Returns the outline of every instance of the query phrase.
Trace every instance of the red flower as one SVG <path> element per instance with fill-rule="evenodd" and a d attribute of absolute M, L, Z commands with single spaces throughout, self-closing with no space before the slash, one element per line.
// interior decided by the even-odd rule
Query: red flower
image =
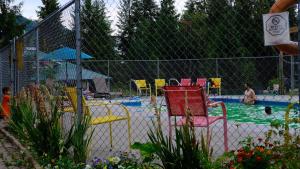
<path fill-rule="evenodd" d="M 256 157 L 256 161 L 261 161 L 262 159 L 262 157 L 258 156 Z"/>
<path fill-rule="evenodd" d="M 243 160 L 243 158 L 242 157 L 238 157 L 238 160 L 237 160 L 240 164 Z"/>
<path fill-rule="evenodd" d="M 252 153 L 247 153 L 245 154 L 246 158 L 250 158 L 252 155 Z"/>

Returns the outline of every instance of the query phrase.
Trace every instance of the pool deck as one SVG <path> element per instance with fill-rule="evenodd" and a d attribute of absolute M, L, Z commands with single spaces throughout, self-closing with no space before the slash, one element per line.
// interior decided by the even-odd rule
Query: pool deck
<path fill-rule="evenodd" d="M 93 128 L 95 129 L 90 148 L 91 147 L 90 158 L 96 157 L 106 157 L 112 155 L 116 152 L 123 151 L 131 151 L 128 142 L 128 134 L 127 121 L 123 121 L 112 122 L 113 147 L 110 146 L 109 135 L 109 124 L 104 124 L 94 125 Z M 153 128 L 153 122 L 157 122 L 154 108 L 151 106 L 149 97 L 142 97 L 141 100 L 142 106 L 127 106 L 131 116 L 130 126 L 131 132 L 131 145 L 135 142 L 149 142 L 147 133 Z M 256 138 L 260 137 L 263 138 L 266 131 L 267 131 L 271 128 L 267 125 L 261 125 L 250 123 L 240 123 L 233 121 L 228 121 L 228 136 L 229 148 L 230 150 L 239 148 L 239 142 L 249 136 Z M 224 153 L 223 142 L 223 122 L 220 120 L 211 125 L 210 128 L 212 139 L 210 145 L 213 147 L 214 151 L 213 155 L 216 157 Z M 273 101 L 284 101 L 289 102 L 297 99 L 299 97 L 283 96 L 263 96 L 259 95 L 258 99 Z M 168 135 L 169 131 L 168 122 L 168 117 L 167 113 L 161 113 L 160 116 L 162 129 L 165 135 Z M 92 106 L 91 109 L 93 113 L 93 117 L 104 116 L 106 111 L 105 111 L 104 107 Z M 72 120 L 73 113 L 65 113 L 64 118 L 64 125 L 66 129 L 70 127 Z M 117 115 L 125 114 L 120 107 L 116 105 L 111 108 L 112 112 Z M 216 98 L 239 99 L 243 96 L 235 96 L 211 96 L 211 98 Z M 204 128 L 197 128 L 196 132 L 199 139 L 202 131 L 205 136 L 207 130 Z M 163 97 L 158 97 L 157 100 L 158 105 L 165 105 Z M 176 119 L 172 119 L 173 123 Z M 173 128 L 173 134 L 174 132 L 174 126 Z M 95 102 L 101 101 L 99 100 Z"/>

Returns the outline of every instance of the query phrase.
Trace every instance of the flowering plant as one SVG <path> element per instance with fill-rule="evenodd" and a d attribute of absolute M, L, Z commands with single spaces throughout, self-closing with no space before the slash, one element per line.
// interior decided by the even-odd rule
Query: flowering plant
<path fill-rule="evenodd" d="M 263 139 L 259 138 L 258 137 L 258 142 L 254 142 L 252 138 L 247 138 L 246 140 L 242 142 L 242 147 L 236 151 L 232 151 L 229 156 L 231 156 L 230 167 L 231 168 L 235 168 L 254 169 L 252 168 L 259 169 L 265 169 L 269 167 L 270 165 L 273 154 L 272 151 L 273 143 L 263 142 Z"/>
<path fill-rule="evenodd" d="M 125 169 L 134 168 L 138 169 L 140 165 L 137 159 L 134 154 L 129 154 L 125 152 L 126 153 L 121 153 L 121 154 L 117 156 L 113 156 L 106 159 L 103 159 L 95 157 L 93 160 L 93 164 L 92 165 L 93 169 Z"/>

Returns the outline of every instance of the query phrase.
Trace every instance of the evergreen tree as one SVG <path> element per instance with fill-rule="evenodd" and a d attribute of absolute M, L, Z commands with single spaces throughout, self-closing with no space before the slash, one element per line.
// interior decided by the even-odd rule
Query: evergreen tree
<path fill-rule="evenodd" d="M 103 0 L 85 0 L 82 8 L 81 15 L 81 23 L 83 42 L 82 40 L 83 46 L 83 50 L 90 54 L 97 59 L 116 59 L 115 48 L 114 50 L 115 45 L 115 41 L 112 35 L 111 24 L 106 15 L 105 9 L 105 4 Z"/>
<path fill-rule="evenodd" d="M 0 48 L 8 44 L 9 44 L 9 42 L 13 37 L 18 36 L 22 34 L 24 29 L 25 29 L 25 24 L 20 24 L 16 22 L 17 17 L 20 13 L 21 4 L 16 5 L 12 6 L 10 5 L 15 1 L 11 0 L 0 0 Z"/>
<path fill-rule="evenodd" d="M 130 43 L 131 37 L 133 32 L 133 28 L 131 22 L 131 0 L 120 0 L 120 3 L 118 15 L 118 21 L 117 26 L 119 30 L 118 32 L 119 38 L 118 48 L 120 51 L 123 58 L 127 56 L 128 54 L 128 50 Z"/>
<path fill-rule="evenodd" d="M 143 18 L 147 20 L 154 21 L 157 17 L 158 11 L 158 7 L 154 0 L 142 0 L 142 14 Z"/>
<path fill-rule="evenodd" d="M 180 39 L 178 43 L 179 44 L 180 50 L 177 52 L 180 59 L 190 59 L 203 58 L 207 57 L 206 53 L 206 48 L 208 36 L 207 32 L 209 28 L 209 24 L 208 26 L 207 21 L 208 18 L 206 12 L 207 10 L 205 5 L 205 1 L 201 0 L 190 0 L 185 3 L 186 9 L 183 14 L 180 21 L 180 35 L 177 37 Z"/>
<path fill-rule="evenodd" d="M 37 14 L 40 19 L 44 19 L 50 14 L 59 9 L 59 4 L 57 0 L 42 0 L 42 4 L 44 5 L 39 7 L 39 8 L 41 10 L 37 11 Z"/>
<path fill-rule="evenodd" d="M 65 40 L 64 36 L 66 33 L 66 29 L 62 24 L 61 17 L 61 13 L 58 13 L 53 16 L 52 17 L 47 19 L 39 28 L 39 33 L 40 50 L 44 51 L 45 52 L 50 52 L 56 49 L 64 46 L 68 46 L 66 41 Z M 37 10 L 37 14 L 40 20 L 42 20 L 46 18 L 51 14 L 57 10 L 59 9 L 59 3 L 55 0 L 42 0 L 42 6 L 40 6 L 38 12 Z"/>
<path fill-rule="evenodd" d="M 177 51 L 179 42 L 177 40 L 179 32 L 178 25 L 178 20 L 179 16 L 176 12 L 174 4 L 176 2 L 173 0 L 162 0 L 161 3 L 161 7 L 156 24 L 157 23 L 156 27 L 157 27 L 155 36 L 156 50 L 158 54 L 159 59 L 169 59 L 176 58 L 176 57 L 178 50 Z"/>
<path fill-rule="evenodd" d="M 157 58 L 155 50 L 157 50 L 155 46 L 156 46 L 156 40 L 154 35 L 153 37 L 153 32 L 155 32 L 156 27 L 154 26 L 157 18 L 158 11 L 158 7 L 154 0 L 133 0 L 132 3 L 131 12 L 132 10 L 131 22 L 133 30 L 133 35 L 131 40 L 131 44 L 128 50 L 128 57 L 131 59 L 141 58 L 141 57 L 145 59 L 155 59 Z"/>

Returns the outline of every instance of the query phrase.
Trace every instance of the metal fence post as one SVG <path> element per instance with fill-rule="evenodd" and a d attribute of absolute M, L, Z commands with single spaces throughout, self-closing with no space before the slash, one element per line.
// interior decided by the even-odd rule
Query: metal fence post
<path fill-rule="evenodd" d="M 80 25 L 80 0 L 75 0 L 75 22 L 76 40 L 76 63 L 77 67 L 76 71 L 76 75 L 77 97 L 77 110 L 78 122 L 80 122 L 82 118 L 83 113 L 82 104 L 82 77 L 81 58 L 81 44 Z"/>
<path fill-rule="evenodd" d="M 295 83 L 295 78 L 294 80 L 295 76 L 295 68 L 294 63 L 295 65 L 294 60 L 294 56 L 290 56 L 291 58 L 291 64 L 290 62 L 291 66 L 291 70 L 290 75 L 291 73 L 290 77 L 291 89 L 293 92 L 295 87 L 294 81 Z"/>
<path fill-rule="evenodd" d="M 218 59 L 216 57 L 216 63 L 215 61 L 216 67 L 216 77 L 219 77 L 219 70 Z"/>
<path fill-rule="evenodd" d="M 110 80 L 111 80 L 110 75 L 110 62 L 108 59 L 107 64 L 107 75 L 109 79 L 108 80 L 108 87 L 109 91 L 111 91 L 111 87 Z"/>
<path fill-rule="evenodd" d="M 283 52 L 280 52 L 279 57 L 279 77 L 278 75 L 279 79 L 279 87 L 280 85 L 279 90 L 279 94 L 284 94 L 284 75 L 283 71 L 284 73 L 283 60 Z"/>
<path fill-rule="evenodd" d="M 13 45 L 12 60 L 12 64 L 13 70 L 12 75 L 13 83 L 12 83 L 13 85 L 12 92 L 14 96 L 16 93 L 16 39 L 14 36 L 13 41 Z"/>
<path fill-rule="evenodd" d="M 159 80 L 160 76 L 160 63 L 158 59 L 157 61 L 157 77 Z"/>
<path fill-rule="evenodd" d="M 39 85 L 40 83 L 40 74 L 39 67 L 40 69 L 39 58 L 39 28 L 36 28 L 36 75 L 37 73 L 36 84 Z"/>
<path fill-rule="evenodd" d="M 10 61 L 9 60 L 10 68 L 10 86 L 12 93 L 13 96 L 14 94 L 14 80 L 13 82 L 14 78 L 14 74 L 13 76 L 14 73 L 13 68 L 14 70 L 13 65 L 14 65 L 13 63 L 14 51 L 13 42 L 11 42 L 10 49 L 10 59 L 9 57 Z"/>
<path fill-rule="evenodd" d="M 298 60 L 297 58 L 298 62 L 298 66 L 297 64 L 298 72 L 297 72 L 298 74 L 298 81 L 297 79 L 298 85 L 298 104 L 300 101 L 300 67 L 299 60 L 300 44 L 300 1 L 298 1 L 298 13 L 297 17 L 298 33 L 298 51 L 299 49 L 298 54 Z"/>

